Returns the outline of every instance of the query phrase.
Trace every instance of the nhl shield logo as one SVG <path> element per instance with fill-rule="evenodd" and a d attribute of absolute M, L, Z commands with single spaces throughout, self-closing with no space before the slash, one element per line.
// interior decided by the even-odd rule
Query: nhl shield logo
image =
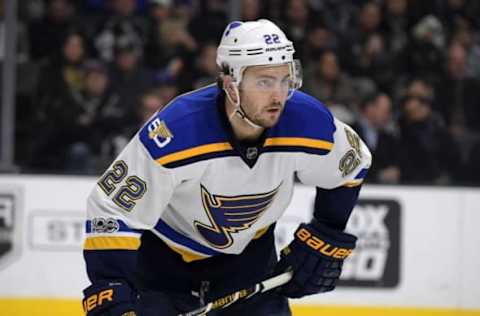
<path fill-rule="evenodd" d="M 21 196 L 19 188 L 8 187 L 0 186 L 0 270 L 1 270 L 14 259 L 15 259 L 20 252 L 21 238 L 21 232 L 19 227 L 21 212 L 21 201 L 20 196 Z"/>

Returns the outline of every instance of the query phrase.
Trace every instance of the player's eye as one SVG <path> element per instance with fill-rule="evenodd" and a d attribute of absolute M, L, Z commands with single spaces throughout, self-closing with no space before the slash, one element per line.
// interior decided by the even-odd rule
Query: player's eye
<path fill-rule="evenodd" d="M 274 84 L 273 80 L 269 79 L 265 78 L 267 79 L 261 79 L 257 81 L 257 86 L 261 88 L 271 88 L 275 85 Z"/>

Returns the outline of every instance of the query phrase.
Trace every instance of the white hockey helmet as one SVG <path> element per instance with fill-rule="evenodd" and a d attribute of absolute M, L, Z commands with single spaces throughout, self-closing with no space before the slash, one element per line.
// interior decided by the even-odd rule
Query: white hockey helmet
<path fill-rule="evenodd" d="M 221 68 L 223 72 L 232 76 L 234 83 L 238 86 L 242 79 L 243 71 L 249 66 L 289 64 L 291 77 L 291 84 L 290 88 L 293 90 L 300 88 L 302 84 L 302 73 L 300 61 L 292 58 L 295 51 L 292 43 L 286 36 L 282 30 L 272 22 L 266 19 L 261 19 L 257 21 L 246 22 L 234 21 L 227 25 L 217 50 L 217 65 Z"/>

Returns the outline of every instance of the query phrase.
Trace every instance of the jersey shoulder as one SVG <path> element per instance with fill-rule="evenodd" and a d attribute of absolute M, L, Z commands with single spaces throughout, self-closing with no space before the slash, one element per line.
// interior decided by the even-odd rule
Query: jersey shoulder
<path fill-rule="evenodd" d="M 165 167 L 172 168 L 211 158 L 231 154 L 232 149 L 227 140 L 227 136 L 219 118 L 217 99 L 220 91 L 214 84 L 206 87 L 181 95 L 172 100 L 166 107 L 151 118 L 142 128 L 138 134 L 140 140 L 149 153 L 151 157 Z"/>
<path fill-rule="evenodd" d="M 286 147 L 290 146 L 292 151 L 296 148 L 299 150 L 323 155 L 329 153 L 333 146 L 336 127 L 333 116 L 326 106 L 314 97 L 300 91 L 296 91 L 286 103 L 284 112 L 278 123 L 272 130 L 267 143 L 274 143 L 277 147 L 284 143 Z"/>

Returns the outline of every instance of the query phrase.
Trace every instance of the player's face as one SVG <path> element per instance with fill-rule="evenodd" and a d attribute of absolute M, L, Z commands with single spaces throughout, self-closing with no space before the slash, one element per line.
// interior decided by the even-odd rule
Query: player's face
<path fill-rule="evenodd" d="M 246 113 L 247 117 L 254 123 L 265 128 L 269 128 L 275 125 L 278 121 L 280 116 L 283 111 L 285 103 L 287 99 L 291 80 L 290 75 L 289 66 L 285 64 L 276 66 L 255 66 L 247 68 L 244 72 L 242 82 L 240 86 L 240 96 L 242 107 Z"/>

